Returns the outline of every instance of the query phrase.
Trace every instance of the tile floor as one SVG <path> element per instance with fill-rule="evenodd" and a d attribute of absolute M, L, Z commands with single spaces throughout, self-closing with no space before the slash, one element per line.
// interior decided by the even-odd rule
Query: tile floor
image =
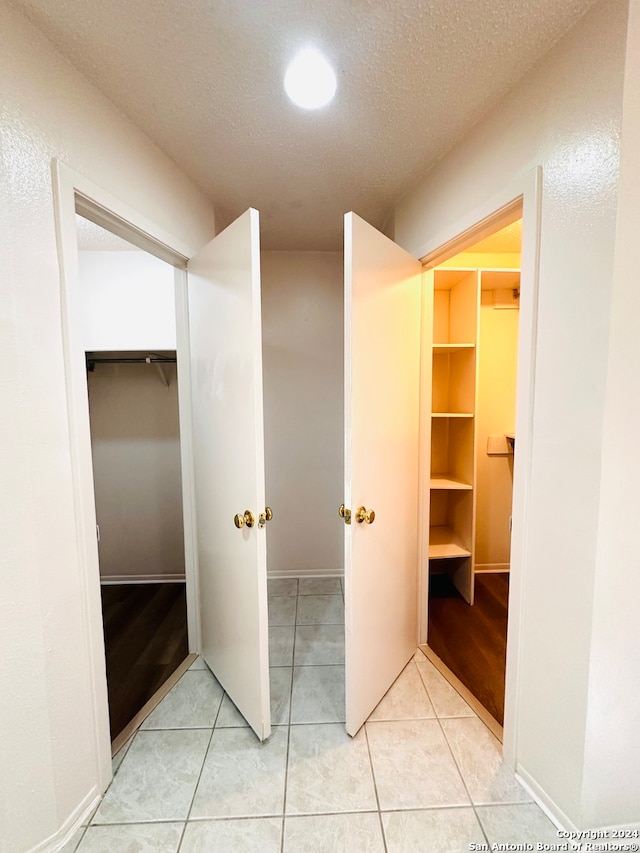
<path fill-rule="evenodd" d="M 91 819 L 63 849 L 63 853 L 283 853 L 365 853 L 463 853 L 473 844 L 557 842 L 556 829 L 502 764 L 499 742 L 419 650 L 355 738 L 349 738 L 344 731 L 344 651 L 343 590 L 339 578 L 272 579 L 269 583 L 271 678 L 273 735 L 261 745 L 203 662 L 197 660 L 114 759 L 114 780 Z"/>

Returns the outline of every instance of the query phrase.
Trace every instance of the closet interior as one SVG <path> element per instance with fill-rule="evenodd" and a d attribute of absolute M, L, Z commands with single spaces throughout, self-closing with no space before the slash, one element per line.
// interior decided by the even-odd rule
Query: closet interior
<path fill-rule="evenodd" d="M 429 592 L 428 645 L 501 724 L 503 715 L 510 538 L 514 455 L 521 226 L 520 219 L 428 272 L 427 282 L 431 295 L 430 363 L 431 378 L 428 579 Z"/>
<path fill-rule="evenodd" d="M 79 262 L 92 461 L 111 738 L 113 743 L 188 654 L 181 460 L 176 353 L 173 270 L 168 265 L 78 217 Z"/>

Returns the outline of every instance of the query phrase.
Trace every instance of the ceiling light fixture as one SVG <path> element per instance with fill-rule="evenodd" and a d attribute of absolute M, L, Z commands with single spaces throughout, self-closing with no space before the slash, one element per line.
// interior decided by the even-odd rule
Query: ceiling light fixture
<path fill-rule="evenodd" d="M 294 103 L 304 109 L 312 110 L 321 108 L 330 102 L 335 95 L 337 84 L 335 72 L 326 59 L 317 51 L 311 48 L 301 50 L 289 65 L 284 78 L 284 87 L 287 94 Z"/>

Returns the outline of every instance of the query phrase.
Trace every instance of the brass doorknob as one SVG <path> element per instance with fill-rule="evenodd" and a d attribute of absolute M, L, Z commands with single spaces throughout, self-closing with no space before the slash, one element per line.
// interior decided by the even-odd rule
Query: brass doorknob
<path fill-rule="evenodd" d="M 368 524 L 372 524 L 375 519 L 375 513 L 373 509 L 367 510 L 363 505 L 357 509 L 356 514 L 356 521 L 360 524 L 364 522 Z"/>
<path fill-rule="evenodd" d="M 341 504 L 338 511 L 339 516 L 344 519 L 346 525 L 351 525 L 351 510 L 346 508 L 344 504 Z"/>
<path fill-rule="evenodd" d="M 267 522 L 271 521 L 273 518 L 273 513 L 271 508 L 267 506 L 264 513 L 259 514 L 258 522 L 258 526 L 261 528 L 265 527 Z"/>
<path fill-rule="evenodd" d="M 249 528 L 253 527 L 255 522 L 254 516 L 249 510 L 245 510 L 244 515 L 236 514 L 234 518 L 234 522 L 235 526 L 239 529 L 243 528 L 245 525 Z"/>

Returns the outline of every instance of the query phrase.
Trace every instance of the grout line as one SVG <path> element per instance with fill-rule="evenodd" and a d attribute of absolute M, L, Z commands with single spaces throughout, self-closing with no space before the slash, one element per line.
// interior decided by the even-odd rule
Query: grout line
<path fill-rule="evenodd" d="M 293 680 L 295 665 L 296 638 L 297 630 L 297 623 L 299 596 L 296 596 L 296 600 L 294 612 L 294 626 L 293 645 L 291 663 L 291 685 L 290 694 L 289 711 L 288 724 L 290 725 L 291 721 L 291 717 L 293 694 Z M 298 580 L 298 587 L 299 585 L 299 578 Z"/>
<path fill-rule="evenodd" d="M 366 741 L 371 773 L 376 801 L 378 817 L 385 853 L 387 853 L 387 845 L 382 818 L 377 784 L 368 735 L 367 724 L 365 720 L 364 729 L 365 741 Z"/>
<path fill-rule="evenodd" d="M 469 798 L 469 802 L 487 845 L 489 845 L 489 841 L 486 834 L 475 804 L 468 788 L 466 780 L 453 751 L 445 730 L 440 719 L 436 718 L 448 749 L 452 757 L 455 766 L 458 771 L 460 777 L 465 790 Z"/>
<path fill-rule="evenodd" d="M 137 819 L 126 822 L 120 821 L 114 821 L 97 824 L 92 824 L 84 829 L 119 826 L 151 826 L 169 824 L 177 824 L 186 822 L 181 818 L 162 818 L 160 819 Z"/>
<path fill-rule="evenodd" d="M 195 784 L 193 793 L 187 814 L 185 818 L 184 824 L 176 852 L 179 853 L 184 837 L 188 823 L 190 819 L 191 813 L 203 772 L 210 749 L 217 721 L 219 717 L 226 692 L 223 690 L 213 724 L 209 740 L 205 750 L 199 774 Z"/>
<path fill-rule="evenodd" d="M 292 655 L 291 676 L 291 681 L 289 701 L 289 709 L 287 729 L 287 743 L 285 765 L 285 773 L 283 799 L 280 853 L 284 853 L 285 833 L 285 822 L 288 786 L 289 761 L 291 728 L 291 719 L 293 696 L 295 650 L 296 630 L 294 626 L 294 635 Z M 296 595 L 294 621 L 297 621 L 298 599 Z"/>
<path fill-rule="evenodd" d="M 282 818 L 283 814 L 277 813 L 226 815 L 194 817 L 189 819 L 189 824 L 213 822 L 221 823 L 235 821 L 253 821 L 266 819 L 271 820 Z M 414 808 L 390 808 L 380 810 L 380 814 L 405 814 L 412 811 L 436 812 L 454 810 L 462 810 L 472 808 L 469 804 L 454 803 L 456 804 L 433 805 L 427 805 Z M 301 817 L 314 817 L 343 816 L 367 814 L 378 814 L 378 810 L 374 808 L 357 810 L 353 809 L 346 811 L 330 811 L 314 812 L 308 811 L 284 816 L 288 819 L 295 819 Z M 93 825 L 93 828 L 121 826 L 153 826 L 158 825 L 186 823 L 185 819 L 167 818 L 155 820 L 138 820 L 127 822 L 113 822 Z M 519 806 L 531 806 L 535 803 L 494 803 L 482 804 L 477 807 L 497 808 Z M 86 831 L 89 827 L 80 827 Z"/>
<path fill-rule="evenodd" d="M 480 719 L 502 745 L 503 739 L 503 728 L 463 683 L 443 662 L 428 645 L 423 644 L 418 647 L 424 656 L 445 679 L 449 684 L 470 707 L 474 715 Z"/>
<path fill-rule="evenodd" d="M 178 845 L 176 849 L 176 853 L 179 853 L 180 849 L 182 845 L 191 813 L 202 775 L 208 754 L 210 749 L 214 731 L 212 727 L 209 740 L 205 750 L 200 771 L 198 775 L 189 807 L 184 822 Z"/>

